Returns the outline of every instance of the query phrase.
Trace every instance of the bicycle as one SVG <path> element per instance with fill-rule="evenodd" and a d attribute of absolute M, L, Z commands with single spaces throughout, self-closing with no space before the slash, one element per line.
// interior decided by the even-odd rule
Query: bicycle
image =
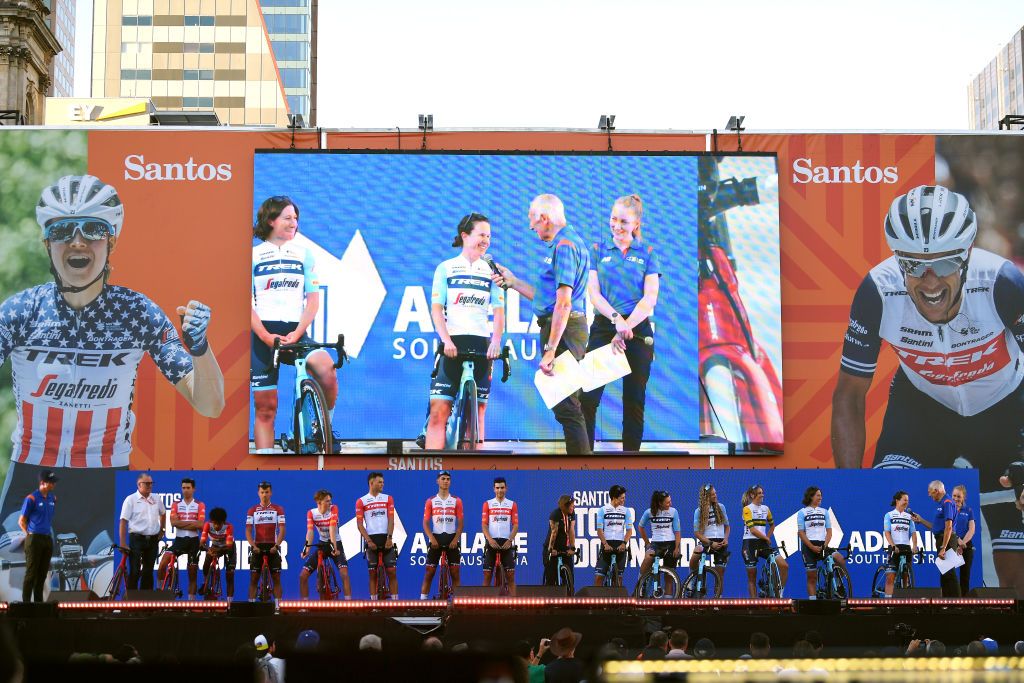
<path fill-rule="evenodd" d="M 899 553 L 893 587 L 893 591 L 897 588 L 914 588 L 914 581 L 913 564 L 923 562 L 925 552 L 921 549 L 912 554 L 904 553 Z M 876 571 L 872 580 L 872 598 L 885 598 L 890 597 L 886 594 L 887 572 L 888 568 L 887 564 L 883 564 Z"/>
<path fill-rule="evenodd" d="M 640 599 L 676 599 L 680 597 L 682 590 L 682 585 L 674 569 L 663 565 L 663 557 L 664 553 L 673 551 L 670 548 L 654 553 L 651 569 L 640 576 L 633 592 L 634 597 Z"/>
<path fill-rule="evenodd" d="M 378 600 L 390 600 L 392 597 L 387 571 L 382 558 L 387 550 L 383 547 L 378 546 L 375 551 L 377 554 L 377 565 L 374 571 L 376 572 L 376 591 Z M 396 563 L 397 561 L 397 553 L 396 555 Z"/>
<path fill-rule="evenodd" d="M 619 553 L 615 551 L 612 552 L 608 570 L 604 577 L 603 586 L 608 587 L 623 587 L 623 575 L 625 567 L 629 564 L 630 553 L 628 544 L 625 549 L 625 558 L 623 567 L 619 567 L 618 562 L 618 557 Z"/>
<path fill-rule="evenodd" d="M 689 574 L 683 583 L 681 593 L 684 598 L 702 599 L 707 597 L 720 598 L 723 590 L 723 584 L 720 576 L 708 566 L 707 558 L 716 553 L 708 547 L 703 547 L 700 554 L 697 570 Z M 726 549 L 723 553 L 723 560 L 727 559 L 730 553 Z"/>
<path fill-rule="evenodd" d="M 452 360 L 462 360 L 462 372 L 459 381 L 458 389 L 446 427 L 445 450 L 458 450 L 465 444 L 467 449 L 475 450 L 479 441 L 478 408 L 479 404 L 475 374 L 475 362 L 488 362 L 486 353 L 474 351 L 460 351 Z M 502 361 L 503 369 L 501 381 L 505 384 L 511 375 L 511 367 L 509 363 L 509 349 L 506 345 L 496 359 Z M 443 356 L 443 347 L 438 347 L 436 353 L 437 357 L 431 377 L 436 378 Z M 421 432 L 425 440 L 426 422 Z"/>
<path fill-rule="evenodd" d="M 274 599 L 274 581 L 273 574 L 269 565 L 269 554 L 265 552 L 261 553 L 262 561 L 257 585 L 256 598 L 257 602 L 272 602 Z M 250 568 L 251 566 L 252 554 L 250 550 Z"/>
<path fill-rule="evenodd" d="M 172 591 L 176 599 L 182 598 L 182 592 L 180 588 L 178 562 L 179 554 L 174 552 L 168 544 L 162 554 L 162 561 L 165 557 L 167 560 L 163 578 L 160 583 L 159 590 L 164 591 Z"/>
<path fill-rule="evenodd" d="M 316 580 L 317 590 L 321 600 L 335 600 L 341 592 L 338 571 L 335 563 L 327 559 L 333 557 L 333 545 L 328 541 L 316 543 L 318 556 L 316 574 Z"/>
<path fill-rule="evenodd" d="M 781 554 L 787 559 L 789 555 L 785 548 L 785 542 L 781 542 L 780 546 L 759 551 L 759 555 L 763 557 L 766 561 L 759 571 L 757 581 L 757 594 L 759 598 L 781 598 L 783 589 L 780 571 L 775 560 Z"/>
<path fill-rule="evenodd" d="M 128 558 L 132 555 L 130 549 L 113 543 L 108 551 L 111 556 L 115 550 L 122 552 L 121 558 L 114 572 L 103 599 L 113 601 L 119 601 L 124 600 L 127 590 L 128 565 L 127 567 Z"/>
<path fill-rule="evenodd" d="M 838 599 L 843 600 L 853 597 L 851 577 L 845 567 L 836 563 L 833 557 L 833 553 L 840 552 L 848 559 L 850 551 L 850 546 L 839 548 L 832 548 L 824 547 L 822 551 L 822 559 L 818 561 L 816 599 Z"/>
<path fill-rule="evenodd" d="M 492 577 L 494 584 L 498 589 L 498 595 L 504 597 L 509 596 L 510 592 L 506 571 L 502 563 L 502 556 L 503 552 L 500 548 L 495 551 L 495 561 L 492 573 Z M 511 549 L 515 549 L 514 543 Z"/>
<path fill-rule="evenodd" d="M 204 581 L 202 589 L 202 594 L 206 600 L 219 600 L 222 595 L 222 586 L 220 562 L 223 556 L 219 554 L 213 558 L 208 553 L 204 569 Z"/>
<path fill-rule="evenodd" d="M 281 363 L 293 364 L 295 368 L 295 389 L 293 411 L 293 432 L 290 439 L 286 433 L 281 436 L 280 443 L 283 450 L 297 454 L 330 454 L 334 452 L 335 446 L 330 417 L 322 387 L 305 369 L 305 359 L 313 350 L 334 348 L 339 359 L 333 365 L 333 369 L 340 369 L 348 358 L 344 345 L 344 334 L 339 334 L 335 344 L 302 341 L 291 344 L 282 344 L 279 338 L 275 339 L 273 351 L 273 366 L 276 370 Z"/>
<path fill-rule="evenodd" d="M 447 549 L 442 547 L 439 560 L 438 575 L 439 599 L 444 600 L 452 601 L 454 597 L 453 582 L 450 567 L 447 556 Z"/>
<path fill-rule="evenodd" d="M 557 552 L 555 556 L 556 566 L 556 586 L 565 588 L 568 597 L 572 597 L 575 595 L 574 586 L 574 573 L 571 566 L 566 565 L 568 558 L 572 557 L 574 565 L 582 560 L 582 548 L 577 547 L 574 551 L 563 551 Z"/>

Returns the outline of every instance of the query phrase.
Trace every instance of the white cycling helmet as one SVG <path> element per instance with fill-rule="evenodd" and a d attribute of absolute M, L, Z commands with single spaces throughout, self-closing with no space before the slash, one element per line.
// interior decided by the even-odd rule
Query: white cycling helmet
<path fill-rule="evenodd" d="M 54 184 L 45 188 L 42 193 L 36 209 L 37 221 L 45 235 L 47 225 L 58 219 L 70 217 L 87 217 L 98 218 L 107 222 L 113 227 L 115 237 L 119 235 L 124 219 L 124 208 L 115 188 L 94 176 L 88 175 L 69 175 L 61 178 Z"/>
<path fill-rule="evenodd" d="M 935 254 L 946 252 L 958 252 L 965 255 L 973 244 L 977 233 L 977 224 L 975 214 L 964 196 L 939 185 L 921 185 L 894 200 L 885 219 L 884 228 L 888 246 L 895 252 Z"/>

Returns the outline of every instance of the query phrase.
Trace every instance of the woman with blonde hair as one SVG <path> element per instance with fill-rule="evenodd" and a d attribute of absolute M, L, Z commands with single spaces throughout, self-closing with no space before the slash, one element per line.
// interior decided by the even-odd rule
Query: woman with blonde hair
<path fill-rule="evenodd" d="M 694 512 L 693 528 L 695 537 L 698 542 L 689 561 L 691 574 L 697 571 L 700 554 L 706 550 L 711 552 L 714 559 L 714 566 L 709 568 L 716 575 L 719 587 L 723 585 L 724 571 L 729 554 L 727 549 L 730 526 L 725 506 L 719 502 L 716 489 L 710 482 L 699 487 L 698 505 Z"/>
<path fill-rule="evenodd" d="M 959 570 L 959 580 L 961 591 L 961 596 L 966 597 L 970 588 L 971 568 L 974 553 L 973 538 L 976 529 L 974 512 L 966 503 L 966 487 L 961 484 L 953 488 L 952 496 L 957 512 L 953 532 L 958 538 L 957 552 L 963 556 L 964 563 Z"/>

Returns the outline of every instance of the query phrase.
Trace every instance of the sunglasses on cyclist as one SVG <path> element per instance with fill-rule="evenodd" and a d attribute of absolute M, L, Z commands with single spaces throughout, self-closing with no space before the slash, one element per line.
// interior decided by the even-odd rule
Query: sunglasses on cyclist
<path fill-rule="evenodd" d="M 917 260 L 901 258 L 897 258 L 901 270 L 904 274 L 917 278 L 922 278 L 929 269 L 938 277 L 945 277 L 953 274 L 961 270 L 967 261 L 958 255 L 930 260 Z"/>
<path fill-rule="evenodd" d="M 113 226 L 108 222 L 101 219 L 91 218 L 67 218 L 59 219 L 47 225 L 45 229 L 45 239 L 54 242 L 68 242 L 73 240 L 76 233 L 80 233 L 85 240 L 92 241 L 97 241 L 107 237 L 112 237 L 115 233 Z"/>
<path fill-rule="evenodd" d="M 710 483 L 703 485 L 703 490 L 704 492 L 708 492 L 711 490 L 712 486 Z"/>

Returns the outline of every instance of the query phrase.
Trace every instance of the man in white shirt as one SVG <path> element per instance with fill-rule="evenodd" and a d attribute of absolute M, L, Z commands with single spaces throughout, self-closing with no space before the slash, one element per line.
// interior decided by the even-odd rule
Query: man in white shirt
<path fill-rule="evenodd" d="M 127 496 L 123 502 L 120 516 L 119 535 L 121 546 L 129 548 L 131 552 L 127 588 L 132 589 L 152 590 L 154 582 L 153 569 L 156 560 L 161 533 L 165 526 L 166 510 L 161 499 L 152 495 L 153 477 L 147 472 L 142 472 L 137 479 L 137 492 Z"/>

